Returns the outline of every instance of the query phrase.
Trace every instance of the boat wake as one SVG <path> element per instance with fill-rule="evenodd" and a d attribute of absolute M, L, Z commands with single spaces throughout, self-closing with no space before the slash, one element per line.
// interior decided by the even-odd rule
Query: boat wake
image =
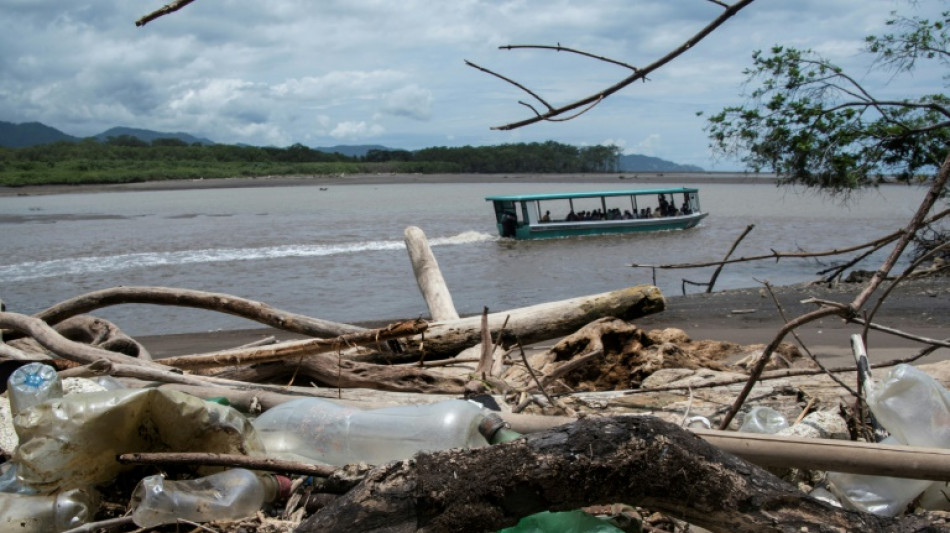
<path fill-rule="evenodd" d="M 159 252 L 152 252 L 68 258 L 45 261 L 24 262 L 10 265 L 0 265 L 0 281 L 13 282 L 42 278 L 97 274 L 143 268 L 195 264 L 329 256 L 406 249 L 403 240 L 381 240 L 344 243 L 303 244 L 250 248 L 221 248 Z M 429 240 L 430 246 L 456 246 L 496 240 L 495 236 L 482 232 L 468 231 L 453 236 L 437 237 Z"/>

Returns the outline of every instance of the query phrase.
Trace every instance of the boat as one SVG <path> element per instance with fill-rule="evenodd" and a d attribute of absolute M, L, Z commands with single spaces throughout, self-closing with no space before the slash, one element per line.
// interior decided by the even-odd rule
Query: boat
<path fill-rule="evenodd" d="M 674 187 L 608 191 L 487 196 L 485 200 L 493 203 L 498 231 L 502 237 L 518 239 L 541 239 L 578 236 L 689 229 L 696 225 L 709 214 L 701 210 L 697 188 Z"/>

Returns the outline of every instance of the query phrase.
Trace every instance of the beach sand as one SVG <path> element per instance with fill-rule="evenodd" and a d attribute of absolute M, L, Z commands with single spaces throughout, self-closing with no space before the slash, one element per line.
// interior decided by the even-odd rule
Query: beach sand
<path fill-rule="evenodd" d="M 679 328 L 683 330 L 694 340 L 711 340 L 732 342 L 744 345 L 770 343 L 784 323 L 771 294 L 763 287 L 682 296 L 666 295 L 667 305 L 665 311 L 631 321 L 643 329 Z M 875 323 L 921 337 L 945 340 L 950 336 L 950 276 L 906 281 L 890 294 L 873 319 Z M 139 341 L 157 358 L 178 355 L 195 354 L 236 347 L 271 336 L 281 341 L 303 338 L 298 335 L 268 328 L 249 329 L 138 337 Z M 829 366 L 843 366 L 852 362 L 850 335 L 863 332 L 860 325 L 847 323 L 838 317 L 820 319 L 798 329 L 797 334 L 807 348 Z M 771 288 L 789 320 L 818 307 L 814 304 L 801 303 L 809 297 L 849 304 L 863 289 L 864 284 L 842 283 L 835 287 L 806 284 Z M 872 365 L 913 356 L 924 346 L 918 342 L 880 331 L 869 331 L 867 347 Z M 950 359 L 950 349 L 943 348 L 927 356 L 921 363 Z M 530 350 L 544 350 L 556 343 L 558 338 L 530 346 Z M 390 321 L 358 324 L 365 327 L 381 327 Z M 784 342 L 796 342 L 792 335 L 786 335 Z M 872 298 L 869 308 L 877 301 Z"/>

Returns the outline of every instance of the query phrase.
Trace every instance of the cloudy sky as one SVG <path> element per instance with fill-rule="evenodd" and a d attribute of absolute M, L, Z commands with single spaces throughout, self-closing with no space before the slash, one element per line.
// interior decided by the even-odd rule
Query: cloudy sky
<path fill-rule="evenodd" d="M 740 168 L 736 162 L 712 157 L 698 111 L 710 113 L 743 101 L 743 69 L 750 66 L 752 52 L 778 43 L 813 49 L 837 62 L 884 95 L 941 91 L 940 72 L 918 72 L 913 78 L 884 84 L 891 74 L 873 70 L 861 50 L 864 36 L 884 31 L 884 23 L 895 8 L 908 15 L 935 16 L 947 4 L 937 0 L 911 3 L 905 0 L 757 0 L 689 52 L 650 77 L 650 82 L 634 84 L 573 121 L 541 124 L 504 132 L 490 129 L 531 115 L 518 101 L 527 97 L 514 87 L 463 64 L 466 59 L 521 82 L 557 106 L 608 87 L 628 74 L 626 70 L 569 54 L 541 51 L 502 51 L 497 47 L 509 44 L 558 44 L 638 65 L 651 63 L 690 37 L 723 10 L 711 0 L 427 0 L 267 0 L 198 0 L 176 13 L 136 28 L 134 21 L 164 4 L 160 1 L 92 0 L 0 0 L 0 121 L 19 122 L 39 121 L 76 136 L 93 135 L 115 125 L 189 133 L 225 143 L 285 146 L 298 142 L 307 145 L 378 144 L 401 149 L 553 140 L 578 145 L 617 143 L 623 150 L 719 170 Z"/>

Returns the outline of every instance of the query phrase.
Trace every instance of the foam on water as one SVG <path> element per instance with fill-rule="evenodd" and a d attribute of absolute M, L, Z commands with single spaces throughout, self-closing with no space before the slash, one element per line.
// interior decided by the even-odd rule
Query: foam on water
<path fill-rule="evenodd" d="M 388 240 L 374 240 L 343 243 L 304 245 L 300 244 L 251 248 L 226 248 L 137 253 L 102 256 L 77 257 L 44 261 L 34 261 L 0 266 L 0 279 L 13 282 L 68 275 L 72 276 L 93 273 L 103 273 L 160 266 L 174 266 L 201 263 L 235 262 L 300 257 L 313 257 L 406 249 L 404 241 Z M 467 231 L 456 235 L 431 239 L 430 246 L 456 246 L 493 240 L 498 238 L 483 232 Z"/>

